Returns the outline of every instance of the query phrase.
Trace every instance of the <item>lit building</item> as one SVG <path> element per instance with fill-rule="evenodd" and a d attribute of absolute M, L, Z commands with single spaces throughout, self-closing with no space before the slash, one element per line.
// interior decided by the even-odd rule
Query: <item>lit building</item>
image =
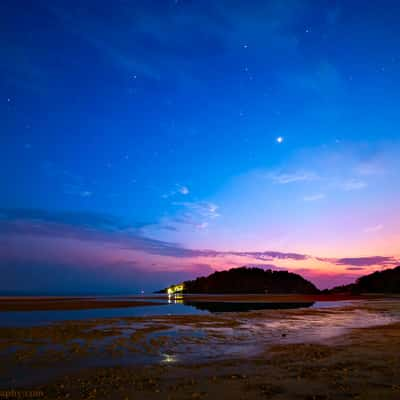
<path fill-rule="evenodd" d="M 168 295 L 173 295 L 175 294 L 182 293 L 184 289 L 184 285 L 182 282 L 181 284 L 170 286 L 167 290 Z"/>

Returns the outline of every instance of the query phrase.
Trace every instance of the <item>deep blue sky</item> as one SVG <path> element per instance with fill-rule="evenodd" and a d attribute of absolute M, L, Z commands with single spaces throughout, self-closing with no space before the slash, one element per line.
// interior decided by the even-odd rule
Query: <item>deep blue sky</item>
<path fill-rule="evenodd" d="M 126 287 L 152 287 L 147 274 L 164 272 L 189 275 L 258 260 L 224 257 L 189 257 L 179 264 L 161 252 L 156 260 L 148 259 L 148 247 L 135 245 L 136 254 L 120 254 L 113 235 L 125 236 L 123 240 L 147 240 L 178 249 L 209 249 L 221 252 L 296 252 L 313 256 L 298 266 L 272 258 L 273 266 L 308 273 L 323 285 L 354 279 L 354 268 L 389 266 L 386 262 L 366 265 L 318 264 L 316 257 L 400 257 L 399 183 L 400 25 L 400 3 L 396 1 L 120 1 L 2 1 L 0 6 L 1 42 L 0 89 L 1 147 L 0 182 L 1 266 L 11 277 L 9 283 L 15 290 L 25 265 L 59 266 L 53 286 L 71 269 L 94 268 L 101 283 L 110 272 L 134 262 L 135 277 L 127 272 Z M 93 243 L 116 250 L 101 259 L 94 257 Z M 68 240 L 78 240 L 82 246 L 80 255 L 70 253 Z M 81 289 L 90 289 L 88 279 L 82 280 Z M 140 285 L 136 283 L 137 269 L 143 278 Z M 88 229 L 95 237 L 86 237 Z"/>

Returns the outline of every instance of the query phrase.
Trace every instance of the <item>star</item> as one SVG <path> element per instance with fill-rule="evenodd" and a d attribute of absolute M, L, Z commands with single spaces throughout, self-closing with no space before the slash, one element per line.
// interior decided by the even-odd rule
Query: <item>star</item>
<path fill-rule="evenodd" d="M 276 142 L 277 140 L 277 143 L 281 144 L 284 140 L 282 136 L 278 136 L 280 137 L 277 137 Z"/>

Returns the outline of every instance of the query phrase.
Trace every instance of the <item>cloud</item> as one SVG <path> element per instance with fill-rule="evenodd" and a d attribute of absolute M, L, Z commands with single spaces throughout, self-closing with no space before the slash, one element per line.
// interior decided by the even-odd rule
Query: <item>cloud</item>
<path fill-rule="evenodd" d="M 104 230 L 99 227 L 90 227 L 79 225 L 74 225 L 64 224 L 48 221 L 18 220 L 14 221 L 0 221 L 0 235 L 9 236 L 24 236 L 36 238 L 63 239 L 73 239 L 81 242 L 92 243 L 99 245 L 104 249 L 109 248 L 131 250 L 135 250 L 154 255 L 178 257 L 193 257 L 206 254 L 206 252 L 186 249 L 176 244 L 148 238 L 140 235 L 138 232 L 127 229 L 108 229 Z"/>
<path fill-rule="evenodd" d="M 184 228 L 184 225 L 191 227 L 197 230 L 203 230 L 207 228 L 213 220 L 220 216 L 218 212 L 219 207 L 215 204 L 210 202 L 197 202 L 175 201 L 170 204 L 178 208 L 177 209 L 174 215 L 163 217 L 160 222 L 154 224 L 150 227 L 150 231 L 156 231 L 159 229 L 164 229 L 172 231 L 178 231 Z"/>
<path fill-rule="evenodd" d="M 368 186 L 366 182 L 359 180 L 355 179 L 351 179 L 344 182 L 340 185 L 343 190 L 348 191 L 360 190 L 365 188 Z"/>
<path fill-rule="evenodd" d="M 259 263 L 252 264 L 248 264 L 248 262 L 245 266 L 249 268 L 260 268 L 266 270 L 285 271 L 289 270 L 288 269 L 277 266 L 274 264 L 257 264 Z"/>
<path fill-rule="evenodd" d="M 383 224 L 379 224 L 377 225 L 368 227 L 364 229 L 364 232 L 367 233 L 371 233 L 381 231 L 384 227 L 384 225 Z"/>
<path fill-rule="evenodd" d="M 220 215 L 218 212 L 219 206 L 213 203 L 209 202 L 174 202 L 173 205 L 180 206 L 184 207 L 185 209 L 190 211 L 192 216 L 199 216 L 212 219 L 219 217 Z"/>
<path fill-rule="evenodd" d="M 237 255 L 254 258 L 255 259 L 261 260 L 284 259 L 290 259 L 299 261 L 300 260 L 306 260 L 310 258 L 310 256 L 303 254 L 293 253 L 289 253 L 274 251 L 265 251 L 261 252 L 227 252 L 228 254 Z"/>
<path fill-rule="evenodd" d="M 65 194 L 75 196 L 79 196 L 85 198 L 93 196 L 93 192 L 84 188 L 82 185 L 70 184 L 69 185 L 68 183 L 63 185 L 63 190 Z"/>
<path fill-rule="evenodd" d="M 30 221 L 34 223 L 53 223 L 80 227 L 91 228 L 107 231 L 123 230 L 136 225 L 123 222 L 120 218 L 107 214 L 90 212 L 68 211 L 53 211 L 40 209 L 8 208 L 0 208 L 1 219 L 12 222 L 21 221 Z"/>
<path fill-rule="evenodd" d="M 184 186 L 178 185 L 178 189 L 179 193 L 181 193 L 183 195 L 188 195 L 190 192 L 187 186 Z"/>
<path fill-rule="evenodd" d="M 210 250 L 194 250 L 185 248 L 178 244 L 145 237 L 140 233 L 144 228 L 158 223 L 127 223 L 116 217 L 108 215 L 87 212 L 49 211 L 37 209 L 0 209 L 0 235 L 16 235 L 53 238 L 76 239 L 83 241 L 100 243 L 104 246 L 111 246 L 115 248 L 141 251 L 148 254 L 177 257 L 207 257 L 217 255 L 217 252 Z M 199 223 L 182 218 L 179 223 L 190 223 L 199 229 L 207 228 L 207 223 Z M 173 230 L 174 226 L 168 226 L 168 229 Z M 205 209 L 216 210 L 210 206 Z"/>
<path fill-rule="evenodd" d="M 179 244 L 151 238 L 143 235 L 143 228 L 152 224 L 140 223 L 127 223 L 118 218 L 108 215 L 67 211 L 62 212 L 24 209 L 0 209 L 0 264 L 9 265 L 16 262 L 25 263 L 47 263 L 57 265 L 79 265 L 83 268 L 94 268 L 98 266 L 108 266 L 112 269 L 117 263 L 120 267 L 159 269 L 175 271 L 180 270 L 185 271 L 193 264 L 206 264 L 215 269 L 223 269 L 246 265 L 286 269 L 299 273 L 323 285 L 343 278 L 342 283 L 348 280 L 349 276 L 343 274 L 347 271 L 360 271 L 364 268 L 373 267 L 389 267 L 400 264 L 398 259 L 388 256 L 380 256 L 341 258 L 320 258 L 306 254 L 268 250 L 262 251 L 221 251 L 206 249 L 193 249 L 184 247 Z M 203 204 L 199 209 L 208 213 L 217 211 L 217 207 L 211 203 Z M 200 224 L 196 229 L 205 229 L 207 224 Z M 346 266 L 340 270 L 335 273 L 335 266 Z M 322 261 L 325 265 L 317 264 Z"/>
<path fill-rule="evenodd" d="M 93 191 L 88 188 L 89 185 L 86 183 L 82 176 L 73 173 L 68 170 L 61 168 L 56 164 L 50 161 L 46 161 L 41 164 L 42 172 L 49 178 L 53 180 L 57 185 L 59 182 L 63 182 L 60 187 L 63 192 L 68 195 L 79 196 L 85 198 L 91 197 L 93 195 Z"/>
<path fill-rule="evenodd" d="M 301 171 L 297 171 L 299 172 L 287 173 L 272 173 L 267 176 L 275 183 L 278 184 L 288 184 L 298 182 L 310 181 L 318 179 L 318 177 L 315 173 L 311 172 Z"/>
<path fill-rule="evenodd" d="M 83 179 L 80 175 L 73 173 L 68 170 L 61 168 L 56 164 L 50 161 L 44 161 L 40 166 L 43 173 L 49 177 L 63 179 L 65 179 L 69 181 L 69 183 L 77 185 L 83 184 Z"/>
<path fill-rule="evenodd" d="M 171 225 L 174 224 L 180 225 L 178 224 L 190 225 L 198 229 L 204 229 L 208 227 L 209 223 L 205 221 L 202 222 L 196 219 L 192 214 L 188 213 L 184 213 L 180 215 L 172 218 L 167 218 L 167 220 L 165 224 L 161 224 L 161 226 L 174 226 L 174 227 L 177 232 L 179 230 L 177 226 Z"/>
<path fill-rule="evenodd" d="M 363 176 L 369 176 L 380 175 L 384 173 L 385 169 L 380 165 L 376 163 L 372 162 L 363 162 L 365 163 L 361 163 L 356 167 L 355 168 L 355 172 Z"/>
<path fill-rule="evenodd" d="M 372 256 L 370 257 L 347 258 L 331 259 L 332 263 L 333 262 L 337 265 L 345 265 L 356 266 L 360 267 L 367 266 L 382 265 L 380 266 L 391 265 L 395 265 L 400 262 L 393 257 L 377 256 Z"/>
<path fill-rule="evenodd" d="M 207 222 L 203 222 L 201 223 L 196 225 L 197 228 L 200 229 L 206 229 L 209 225 L 209 223 Z"/>
<path fill-rule="evenodd" d="M 50 212 L 42 210 L 18 209 L 0 209 L 0 234 L 7 235 L 25 235 L 35 237 L 40 237 L 74 239 L 99 243 L 103 246 L 110 246 L 121 249 L 137 250 L 150 254 L 182 258 L 205 257 L 223 257 L 230 256 L 248 258 L 256 260 L 267 261 L 275 259 L 284 260 L 306 260 L 311 257 L 303 254 L 272 251 L 250 252 L 219 251 L 204 249 L 189 249 L 174 243 L 149 238 L 144 236 L 140 233 L 142 228 L 151 224 L 125 223 L 115 217 L 101 214 L 74 212 Z M 203 203 L 200 210 L 206 209 L 207 213 L 216 212 L 216 206 L 208 202 L 206 207 Z M 198 224 L 197 229 L 205 229 L 207 224 Z M 180 223 L 189 223 L 189 220 L 180 220 Z"/>
<path fill-rule="evenodd" d="M 317 194 L 305 196 L 303 197 L 304 201 L 316 201 L 324 199 L 326 196 L 324 195 L 326 194 L 320 193 Z"/>
<path fill-rule="evenodd" d="M 174 189 L 169 191 L 169 192 L 162 195 L 162 197 L 166 199 L 174 196 L 178 194 L 184 195 L 188 195 L 190 192 L 189 188 L 186 186 L 178 184 L 175 184 L 175 185 Z"/>

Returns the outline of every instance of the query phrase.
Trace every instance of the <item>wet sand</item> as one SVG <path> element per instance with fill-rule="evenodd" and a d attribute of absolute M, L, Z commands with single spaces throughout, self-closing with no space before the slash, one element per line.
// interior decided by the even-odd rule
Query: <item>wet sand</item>
<path fill-rule="evenodd" d="M 77 375 L 71 374 L 50 384 L 38 386 L 34 388 L 43 392 L 47 398 L 96 399 L 251 399 L 290 399 L 319 400 L 337 399 L 384 400 L 398 400 L 400 396 L 400 362 L 398 352 L 400 345 L 400 323 L 382 327 L 357 330 L 329 345 L 309 344 L 280 345 L 269 348 L 265 354 L 255 357 L 228 360 L 215 362 L 183 365 L 167 365 L 147 366 L 143 368 L 130 367 L 99 368 L 86 370 Z"/>
<path fill-rule="evenodd" d="M 165 295 L 157 295 L 155 296 L 134 296 L 120 297 L 116 296 L 102 297 L 53 297 L 49 296 L 37 297 L 30 296 L 22 297 L 0 296 L 0 311 L 34 311 L 57 310 L 74 310 L 133 307 L 157 305 L 161 305 L 166 303 L 169 298 Z M 318 301 L 368 300 L 378 298 L 383 296 L 358 296 L 343 294 L 323 295 L 325 294 L 311 295 L 285 294 L 281 295 L 268 294 L 232 295 L 199 295 L 185 295 L 184 298 L 191 302 L 230 302 L 253 303 L 310 303 Z"/>
<path fill-rule="evenodd" d="M 333 399 L 400 399 L 400 302 L 395 300 L 375 300 L 329 309 L 277 310 L 190 316 L 171 316 L 123 318 L 65 322 L 36 327 L 0 328 L 0 390 L 40 390 L 45 398 L 64 399 L 212 399 L 216 398 L 247 399 L 261 398 L 322 400 Z"/>
<path fill-rule="evenodd" d="M 96 309 L 119 308 L 149 306 L 162 305 L 166 302 L 155 302 L 139 300 L 125 300 L 93 298 L 4 298 L 0 300 L 0 311 L 36 311 L 59 310 L 75 310 Z"/>

